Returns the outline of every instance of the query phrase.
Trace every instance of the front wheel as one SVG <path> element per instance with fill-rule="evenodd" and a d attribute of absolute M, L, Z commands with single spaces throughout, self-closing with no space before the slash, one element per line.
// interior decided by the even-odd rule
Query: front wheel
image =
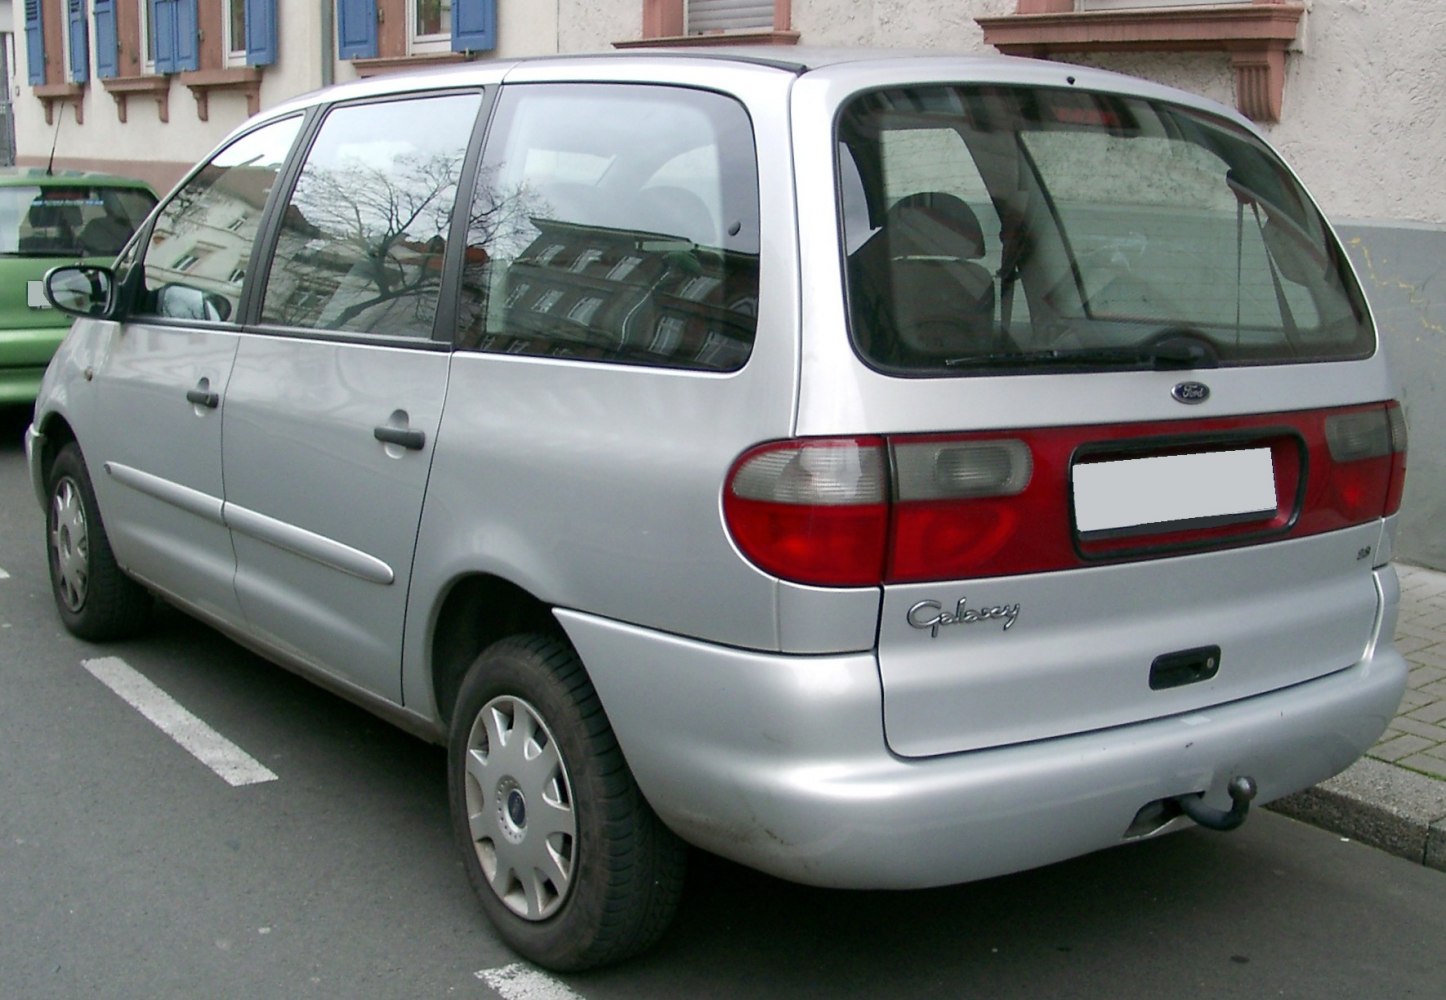
<path fill-rule="evenodd" d="M 633 780 L 595 692 L 574 652 L 562 640 L 542 634 L 507 638 L 486 649 L 472 665 L 460 690 L 449 739 L 449 787 L 453 826 L 463 848 L 464 864 L 485 910 L 504 940 L 525 959 L 558 971 L 573 971 L 613 963 L 646 950 L 663 934 L 676 909 L 683 882 L 685 848 L 651 811 Z"/>
<path fill-rule="evenodd" d="M 152 602 L 149 592 L 125 575 L 114 558 L 98 509 L 88 471 L 77 445 L 72 442 L 61 449 L 48 471 L 46 532 L 50 577 L 57 610 L 66 628 L 78 637 L 95 641 L 120 638 L 142 629 L 150 617 Z"/>

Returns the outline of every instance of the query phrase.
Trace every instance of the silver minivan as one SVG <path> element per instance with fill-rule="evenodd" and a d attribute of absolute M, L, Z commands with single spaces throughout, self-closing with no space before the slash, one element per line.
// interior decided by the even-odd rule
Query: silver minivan
<path fill-rule="evenodd" d="M 659 938 L 677 906 L 688 844 L 786 878 L 819 886 L 907 889 L 995 876 L 1190 826 L 1236 827 L 1252 807 L 1337 774 L 1373 743 L 1399 704 L 1407 668 L 1391 644 L 1399 598 L 1391 547 L 1405 470 L 1405 422 L 1366 302 L 1339 242 L 1294 175 L 1245 119 L 1186 93 L 1095 70 L 1017 59 L 721 49 L 496 62 L 343 85 L 271 109 L 235 132 L 167 197 L 113 267 L 64 267 L 47 276 L 50 301 L 79 318 L 46 376 L 27 441 L 60 617 L 74 634 L 97 641 L 137 631 L 157 597 L 448 750 L 453 824 L 484 910 L 518 953 L 554 969 L 579 969 L 632 956 Z"/>

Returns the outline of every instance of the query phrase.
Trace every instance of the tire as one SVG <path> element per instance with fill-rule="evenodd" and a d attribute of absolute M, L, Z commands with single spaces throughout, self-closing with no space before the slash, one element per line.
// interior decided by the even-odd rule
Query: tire
<path fill-rule="evenodd" d="M 452 819 L 469 877 L 487 915 L 508 945 L 534 964 L 557 971 L 575 971 L 616 962 L 645 951 L 660 938 L 673 918 L 682 889 L 687 850 L 653 813 L 634 782 L 594 690 L 576 654 L 559 638 L 538 634 L 509 637 L 489 647 L 473 663 L 461 687 L 450 730 L 448 779 Z"/>
<path fill-rule="evenodd" d="M 121 571 L 111 550 L 86 466 L 76 443 L 64 445 L 48 471 L 46 536 L 50 579 L 57 610 L 68 632 L 94 642 L 134 635 L 148 624 L 153 604 L 150 594 Z"/>

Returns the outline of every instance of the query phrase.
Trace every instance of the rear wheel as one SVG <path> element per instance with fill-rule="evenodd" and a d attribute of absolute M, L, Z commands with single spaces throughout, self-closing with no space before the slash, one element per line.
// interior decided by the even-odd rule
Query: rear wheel
<path fill-rule="evenodd" d="M 123 573 L 115 561 L 97 506 L 88 471 L 77 445 L 73 442 L 63 447 L 50 467 L 47 480 L 47 544 L 51 584 L 57 608 L 67 630 L 82 638 L 95 641 L 119 638 L 139 631 L 148 622 L 153 602 L 147 591 Z"/>
<path fill-rule="evenodd" d="M 675 912 L 682 886 L 686 850 L 651 811 L 633 780 L 591 684 L 574 652 L 561 640 L 542 634 L 505 638 L 482 653 L 470 669 L 460 691 L 449 740 L 449 785 L 454 828 L 462 845 L 465 867 L 485 910 L 505 941 L 525 958 L 545 967 L 565 972 L 604 965 L 643 952 L 662 935 Z"/>

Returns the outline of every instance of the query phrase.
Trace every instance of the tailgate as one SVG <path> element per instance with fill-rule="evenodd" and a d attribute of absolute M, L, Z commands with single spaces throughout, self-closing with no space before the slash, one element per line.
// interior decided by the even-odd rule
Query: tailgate
<path fill-rule="evenodd" d="M 1147 562 L 962 583 L 895 586 L 886 591 L 879 648 L 887 739 L 892 750 L 904 756 L 927 756 L 1037 740 L 1203 709 L 1305 681 L 1352 665 L 1360 659 L 1373 632 L 1378 600 L 1369 559 L 1356 563 L 1355 554 L 1376 544 L 1380 526 L 1373 523 L 1330 535 Z"/>

